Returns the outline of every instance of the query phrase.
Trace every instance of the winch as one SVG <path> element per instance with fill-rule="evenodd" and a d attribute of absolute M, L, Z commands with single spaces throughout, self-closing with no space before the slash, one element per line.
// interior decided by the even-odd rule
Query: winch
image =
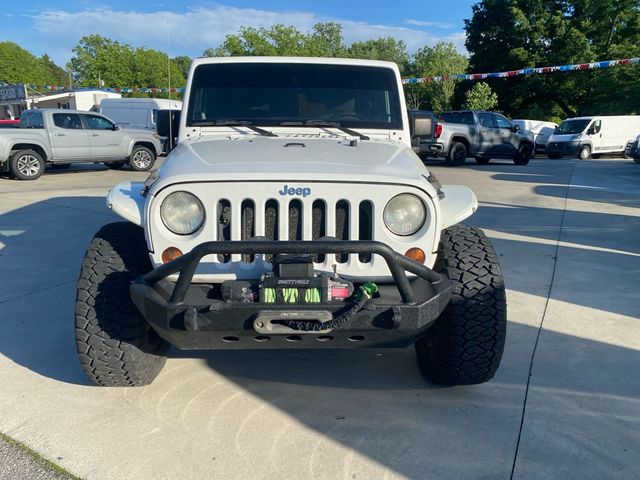
<path fill-rule="evenodd" d="M 344 301 L 352 296 L 354 292 L 354 287 L 353 283 L 340 277 L 335 269 L 333 274 L 315 274 L 311 255 L 278 254 L 273 258 L 273 271 L 264 275 L 259 282 L 240 281 L 232 280 L 223 282 L 221 286 L 221 299 L 225 301 L 242 302 L 259 302 L 269 304 L 314 304 L 338 301 Z"/>

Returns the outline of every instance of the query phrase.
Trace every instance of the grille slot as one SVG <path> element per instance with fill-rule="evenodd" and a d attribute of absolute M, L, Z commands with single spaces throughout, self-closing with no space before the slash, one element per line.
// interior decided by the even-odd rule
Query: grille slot
<path fill-rule="evenodd" d="M 255 203 L 251 200 L 244 200 L 241 205 L 241 220 L 242 224 L 241 233 L 241 241 L 249 240 L 255 236 Z M 254 261 L 254 254 L 243 254 L 241 258 L 243 262 L 250 263 Z"/>
<path fill-rule="evenodd" d="M 293 200 L 289 203 L 288 216 L 288 220 L 289 228 L 288 230 L 289 240 L 302 240 L 302 227 L 303 217 L 302 208 L 303 208 L 301 200 Z"/>
<path fill-rule="evenodd" d="M 336 203 L 335 210 L 335 237 L 340 240 L 349 240 L 350 238 L 349 232 L 350 220 L 350 212 L 349 203 L 345 200 L 341 200 Z M 339 263 L 346 263 L 348 260 L 348 254 L 336 254 L 336 261 Z"/>
<path fill-rule="evenodd" d="M 279 205 L 277 201 L 273 199 L 271 199 L 266 202 L 265 206 L 264 235 L 267 240 L 279 240 Z M 265 254 L 265 260 L 269 262 L 273 259 L 273 254 Z"/>
<path fill-rule="evenodd" d="M 312 205 L 312 239 L 315 240 L 325 237 L 326 235 L 327 209 L 326 204 L 323 200 L 315 200 Z M 321 263 L 325 261 L 326 255 L 324 254 L 315 254 L 313 257 L 313 261 L 317 263 Z"/>
<path fill-rule="evenodd" d="M 218 200 L 217 209 L 217 239 L 220 241 L 231 240 L 231 234 L 232 212 L 230 200 L 225 199 Z M 230 261 L 230 255 L 226 254 L 218 254 L 217 257 L 218 261 L 222 263 L 226 263 Z"/>
<path fill-rule="evenodd" d="M 368 201 L 362 201 L 359 206 L 358 224 L 359 236 L 359 240 L 373 240 L 373 207 L 372 202 Z M 371 262 L 372 258 L 372 254 L 368 253 L 360 253 L 359 258 L 360 262 L 365 263 Z"/>

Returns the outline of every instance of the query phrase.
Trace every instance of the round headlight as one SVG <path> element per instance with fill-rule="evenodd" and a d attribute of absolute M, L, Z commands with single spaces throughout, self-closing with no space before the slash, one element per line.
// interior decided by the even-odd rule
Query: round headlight
<path fill-rule="evenodd" d="M 193 233 L 199 229 L 203 224 L 205 219 L 205 214 L 203 206 L 199 199 L 190 193 L 182 191 L 178 191 L 167 196 L 162 203 L 160 213 L 163 222 L 167 228 L 175 234 L 184 235 L 188 235 Z"/>
<path fill-rule="evenodd" d="M 426 218 L 426 209 L 421 199 L 412 194 L 400 194 L 391 199 L 384 208 L 383 216 L 385 225 L 392 233 L 402 236 L 407 236 L 415 234 L 424 225 Z"/>

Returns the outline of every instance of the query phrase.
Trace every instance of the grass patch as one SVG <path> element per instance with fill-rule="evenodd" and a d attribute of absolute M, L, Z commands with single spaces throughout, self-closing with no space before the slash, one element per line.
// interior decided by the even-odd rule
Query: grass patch
<path fill-rule="evenodd" d="M 70 480 L 83 480 L 68 472 L 67 470 L 42 456 L 41 455 L 24 444 L 0 432 L 0 439 L 6 443 L 19 449 L 26 453 L 36 461 L 45 467 L 67 477 Z"/>

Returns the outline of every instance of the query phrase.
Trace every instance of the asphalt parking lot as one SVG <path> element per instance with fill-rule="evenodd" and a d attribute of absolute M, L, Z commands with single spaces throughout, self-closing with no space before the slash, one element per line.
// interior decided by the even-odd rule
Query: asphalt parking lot
<path fill-rule="evenodd" d="M 84 251 L 98 227 L 117 218 L 103 206 L 107 188 L 123 179 L 144 179 L 147 175 L 90 165 L 46 173 L 38 182 L 0 181 L 0 432 L 24 444 L 74 474 L 84 479 L 239 478 L 389 479 L 394 478 L 476 479 L 637 478 L 640 474 L 640 377 L 636 371 L 640 360 L 640 165 L 621 159 L 583 161 L 537 159 L 522 168 L 505 162 L 451 169 L 435 163 L 430 167 L 443 183 L 466 184 L 476 191 L 481 209 L 467 222 L 485 229 L 499 253 L 508 290 L 509 327 L 505 355 L 495 380 L 481 386 L 445 388 L 425 382 L 418 369 L 413 349 L 389 350 L 172 352 L 164 370 L 150 387 L 124 389 L 98 388 L 87 383 L 76 357 L 73 327 L 75 285 Z"/>

